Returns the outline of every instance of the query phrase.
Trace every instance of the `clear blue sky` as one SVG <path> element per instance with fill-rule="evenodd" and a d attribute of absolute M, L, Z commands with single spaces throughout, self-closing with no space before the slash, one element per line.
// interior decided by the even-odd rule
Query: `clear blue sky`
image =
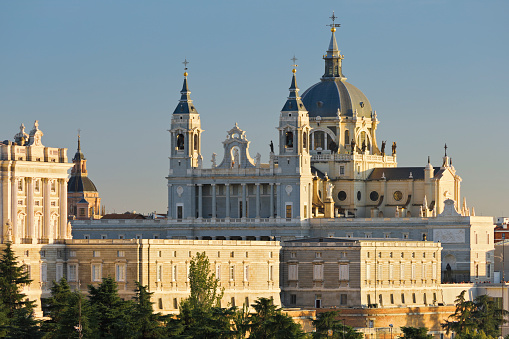
<path fill-rule="evenodd" d="M 222 140 L 236 121 L 247 132 L 252 156 L 260 152 L 264 162 L 268 161 L 269 141 L 276 138 L 278 116 L 288 94 L 291 76 L 291 58 L 295 54 L 298 59 L 298 82 L 301 92 L 319 80 L 323 72 L 323 56 L 331 35 L 326 25 L 333 9 L 339 18 L 338 45 L 345 56 L 343 71 L 348 80 L 367 95 L 379 118 L 378 140 L 397 141 L 399 166 L 425 166 L 429 154 L 434 165 L 440 166 L 444 142 L 462 180 L 462 193 L 478 215 L 509 216 L 507 192 L 509 188 L 507 145 L 508 107 L 509 1 L 434 0 L 251 1 L 0 1 L 0 140 L 12 139 L 22 121 L 30 129 L 35 119 L 39 120 L 45 146 L 69 148 L 69 159 L 75 153 L 77 128 L 82 130 L 82 148 L 88 160 L 89 175 L 96 185 L 108 211 L 165 212 L 167 204 L 165 177 L 168 173 L 169 133 L 170 118 L 180 96 L 184 58 L 188 59 L 191 96 L 202 118 L 204 164 L 209 167 L 212 151 L 222 155 Z"/>

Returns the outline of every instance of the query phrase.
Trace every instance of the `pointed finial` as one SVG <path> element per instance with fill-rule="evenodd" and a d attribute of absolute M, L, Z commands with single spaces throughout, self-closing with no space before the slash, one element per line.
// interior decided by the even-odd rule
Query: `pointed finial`
<path fill-rule="evenodd" d="M 340 27 L 340 24 L 335 24 L 335 21 L 337 18 L 334 13 L 334 10 L 333 13 L 331 17 L 328 17 L 332 20 L 332 24 L 326 25 L 330 27 L 331 27 L 331 32 L 335 32 L 336 31 L 336 27 Z"/>
<path fill-rule="evenodd" d="M 81 129 L 76 130 L 78 131 L 78 151 L 81 151 L 80 140 L 80 135 Z"/>
<path fill-rule="evenodd" d="M 293 61 L 292 68 L 293 66 L 293 68 L 292 72 L 295 73 L 296 73 L 296 69 L 298 66 L 296 63 L 297 59 L 298 60 L 295 56 L 294 54 L 293 58 L 289 59 Z"/>
<path fill-rule="evenodd" d="M 187 77 L 188 74 L 187 71 L 188 70 L 187 65 L 189 63 L 186 58 L 185 58 L 184 62 L 181 63 L 183 63 L 185 67 L 184 70 L 185 70 L 184 75 L 185 76 Z"/>
<path fill-rule="evenodd" d="M 444 156 L 447 157 L 447 147 L 448 149 L 447 144 L 445 144 L 444 147 L 445 152 Z"/>
<path fill-rule="evenodd" d="M 430 156 L 428 156 L 428 164 L 430 164 Z"/>

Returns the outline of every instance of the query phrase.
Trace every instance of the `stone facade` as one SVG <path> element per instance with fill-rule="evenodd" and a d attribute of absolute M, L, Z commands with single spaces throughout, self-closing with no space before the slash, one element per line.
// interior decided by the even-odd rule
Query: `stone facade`
<path fill-rule="evenodd" d="M 60 239 L 71 238 L 71 231 L 67 221 L 67 171 L 71 166 L 67 160 L 67 149 L 46 147 L 42 143 L 43 134 L 39 127 L 38 120 L 29 134 L 24 132 L 25 125 L 21 125 L 19 133 L 15 135 L 14 142 L 6 141 L 0 144 L 0 175 L 1 181 L 0 208 L 0 219 L 2 223 L 2 242 L 10 241 L 14 244 L 48 244 Z"/>
<path fill-rule="evenodd" d="M 291 307 L 323 308 L 390 307 L 424 306 L 442 304 L 440 289 L 440 253 L 442 249 L 440 244 L 428 241 L 405 241 L 394 239 L 311 238 L 285 242 L 282 253 L 281 282 L 283 305 Z"/>
<path fill-rule="evenodd" d="M 99 284 L 103 277 L 112 276 L 119 284 L 119 292 L 123 298 L 129 299 L 134 296 L 135 280 L 148 287 L 149 291 L 154 293 L 152 297 L 155 310 L 164 313 L 178 313 L 178 303 L 190 294 L 188 272 L 191 258 L 199 252 L 205 252 L 209 259 L 211 268 L 220 281 L 220 287 L 224 288 L 223 307 L 231 304 L 241 307 L 245 303 L 250 304 L 259 297 L 274 298 L 275 303 L 279 305 L 279 259 L 280 243 L 272 241 L 239 241 L 169 240 L 66 240 L 66 276 L 72 287 L 86 291 L 88 284 Z"/>

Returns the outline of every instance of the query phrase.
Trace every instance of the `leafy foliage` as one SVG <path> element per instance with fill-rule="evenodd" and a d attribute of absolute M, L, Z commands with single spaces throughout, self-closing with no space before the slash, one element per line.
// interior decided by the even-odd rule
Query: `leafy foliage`
<path fill-rule="evenodd" d="M 250 316 L 251 323 L 250 326 L 250 338 L 258 339 L 273 338 L 304 338 L 305 336 L 300 325 L 294 322 L 292 318 L 286 314 L 283 313 L 281 309 L 275 306 L 272 298 L 260 298 L 252 305 L 256 312 Z"/>
<path fill-rule="evenodd" d="M 401 329 L 404 335 L 400 337 L 402 338 L 400 339 L 432 339 L 434 335 L 428 334 L 428 328 L 424 327 L 418 327 L 420 328 L 412 327 L 406 327 L 402 326 Z"/>
<path fill-rule="evenodd" d="M 38 322 L 34 318 L 33 311 L 34 305 L 34 301 L 28 300 L 25 294 L 21 292 L 23 286 L 30 284 L 31 280 L 28 273 L 23 266 L 18 266 L 17 258 L 15 256 L 10 243 L 7 243 L 0 261 L 0 304 L 2 307 L 0 314 L 0 334 L 5 338 L 40 338 Z"/>
<path fill-rule="evenodd" d="M 119 296 L 116 282 L 110 277 L 103 278 L 102 282 L 97 288 L 92 285 L 88 285 L 89 293 L 89 298 L 95 317 L 97 327 L 102 337 L 107 338 L 125 338 L 126 333 L 135 333 L 136 326 L 133 322 L 131 317 L 134 306 L 132 301 L 124 301 Z"/>
<path fill-rule="evenodd" d="M 138 282 L 136 282 L 136 294 L 134 298 L 135 302 L 133 308 L 133 313 L 132 315 L 135 321 L 136 334 L 138 338 L 162 338 L 164 335 L 164 328 L 160 325 L 169 318 L 167 316 L 163 316 L 159 313 L 154 313 L 151 299 L 152 293 L 147 291 L 147 286 L 143 286 Z"/>
<path fill-rule="evenodd" d="M 49 312 L 50 319 L 43 324 L 42 328 L 45 333 L 44 338 L 58 339 L 73 338 L 80 338 L 80 333 L 86 338 L 93 336 L 96 332 L 94 325 L 91 321 L 93 318 L 89 301 L 79 291 L 73 292 L 64 277 L 58 282 L 54 282 L 51 291 L 51 297 L 45 300 L 46 307 Z"/>
<path fill-rule="evenodd" d="M 349 326 L 345 325 L 339 320 L 337 318 L 339 314 L 339 311 L 329 311 L 327 312 L 322 312 L 317 315 L 317 319 L 313 321 L 313 325 L 315 326 L 316 332 L 313 333 L 313 338 L 316 339 L 320 338 L 349 339 L 363 339 L 363 334 L 357 331 L 353 328 Z M 332 331 L 332 336 L 329 336 L 329 330 Z"/>
<path fill-rule="evenodd" d="M 501 308 L 492 300 L 486 295 L 477 296 L 474 301 L 469 301 L 465 299 L 465 295 L 466 291 L 464 289 L 460 294 L 455 301 L 456 305 L 455 313 L 449 317 L 449 320 L 445 321 L 441 326 L 449 333 L 451 330 L 459 335 L 464 335 L 468 337 L 476 335 L 484 335 L 490 337 L 498 337 L 500 333 L 500 326 L 507 321 L 504 318 L 509 312 Z"/>
<path fill-rule="evenodd" d="M 224 293 L 224 289 L 219 289 L 219 281 L 215 276 L 215 274 L 210 271 L 210 264 L 205 252 L 197 253 L 195 257 L 193 257 L 190 263 L 189 273 L 190 295 L 188 299 L 189 305 L 192 309 L 196 308 L 209 309 L 215 306 L 219 306 Z"/>

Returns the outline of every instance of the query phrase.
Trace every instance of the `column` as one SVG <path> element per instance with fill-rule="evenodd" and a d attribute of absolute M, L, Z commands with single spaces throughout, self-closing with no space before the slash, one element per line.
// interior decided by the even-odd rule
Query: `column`
<path fill-rule="evenodd" d="M 66 239 L 67 217 L 67 179 L 58 179 L 59 186 L 59 190 L 58 194 L 59 198 L 60 214 L 59 224 L 58 237 L 56 234 L 54 238 L 62 239 Z"/>
<path fill-rule="evenodd" d="M 198 218 L 201 219 L 202 217 L 202 204 L 203 196 L 202 189 L 203 185 L 202 184 L 198 184 Z"/>
<path fill-rule="evenodd" d="M 51 218 L 51 214 L 50 205 L 51 207 L 50 198 L 50 180 L 46 178 L 42 179 L 43 191 L 43 232 L 38 237 L 41 238 L 49 239 L 52 235 L 50 222 Z"/>
<path fill-rule="evenodd" d="M 13 177 L 11 177 L 11 222 L 13 230 L 12 235 L 13 243 L 18 243 L 20 242 L 19 237 L 19 233 L 17 221 L 18 221 L 17 214 L 17 202 L 18 182 L 19 178 Z"/>
<path fill-rule="evenodd" d="M 276 183 L 276 195 L 277 193 L 276 200 L 276 218 L 277 218 L 281 217 L 280 212 L 280 198 L 281 194 L 280 189 L 281 186 L 280 183 Z"/>
<path fill-rule="evenodd" d="M 211 184 L 212 188 L 212 219 L 215 219 L 216 217 L 216 184 Z"/>
<path fill-rule="evenodd" d="M 172 184 L 168 184 L 168 206 L 167 213 L 168 213 L 167 217 L 168 219 L 172 219 L 173 215 L 172 211 L 173 211 L 172 191 Z"/>
<path fill-rule="evenodd" d="M 270 218 L 274 218 L 274 183 L 269 183 L 269 187 L 270 193 L 269 191 L 270 201 Z"/>
<path fill-rule="evenodd" d="M 225 216 L 228 220 L 230 217 L 230 184 L 226 182 L 225 187 L 226 193 L 225 191 L 226 200 L 225 205 L 226 203 L 226 216 Z"/>
<path fill-rule="evenodd" d="M 260 219 L 260 183 L 255 183 L 256 189 L 256 218 Z"/>
<path fill-rule="evenodd" d="M 28 180 L 27 187 L 27 222 L 26 220 L 27 228 L 28 232 L 27 237 L 32 239 L 32 243 L 37 240 L 36 239 L 34 219 L 34 198 L 33 189 L 34 191 L 33 182 L 33 178 L 26 178 L 27 182 Z"/>
<path fill-rule="evenodd" d="M 246 201 L 247 203 L 246 194 L 246 184 L 244 183 L 242 183 L 242 214 L 241 218 L 245 218 L 247 215 L 247 206 Z"/>

